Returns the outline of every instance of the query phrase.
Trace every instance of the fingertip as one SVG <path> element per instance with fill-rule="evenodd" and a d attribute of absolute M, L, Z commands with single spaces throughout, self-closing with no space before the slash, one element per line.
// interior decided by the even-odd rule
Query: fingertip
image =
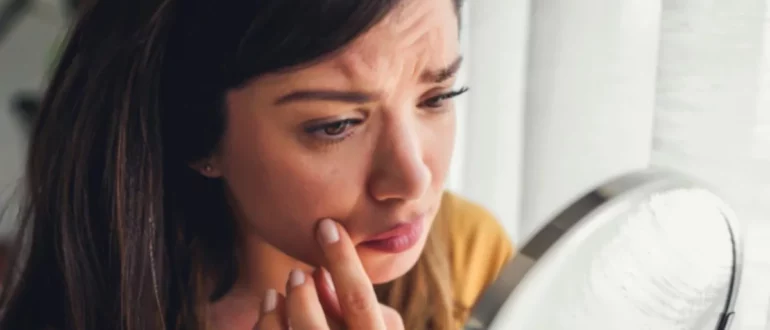
<path fill-rule="evenodd" d="M 331 292 L 336 292 L 336 289 L 334 283 L 330 274 L 326 269 L 322 268 L 318 268 L 314 273 L 314 279 L 326 288 Z"/>
<path fill-rule="evenodd" d="M 348 261 L 359 258 L 355 246 L 347 232 L 346 228 L 341 224 L 330 218 L 320 220 L 316 227 L 316 238 L 321 249 L 323 259 L 322 266 L 333 271 L 331 267 L 341 262 Z"/>
<path fill-rule="evenodd" d="M 286 285 L 286 291 L 288 295 L 293 289 L 302 285 L 306 282 L 306 274 L 302 271 L 297 269 L 293 269 L 290 273 Z"/>
<path fill-rule="evenodd" d="M 271 289 L 266 290 L 262 303 L 262 311 L 264 314 L 274 312 L 277 307 L 278 303 L 278 294 L 276 290 L 271 288 Z"/>
<path fill-rule="evenodd" d="M 320 221 L 317 227 L 317 239 L 321 245 L 329 245 L 338 242 L 340 238 L 340 229 L 336 221 L 329 218 L 325 218 Z"/>
<path fill-rule="evenodd" d="M 294 329 L 328 329 L 327 324 L 327 314 L 321 300 L 319 289 L 316 285 L 313 275 L 307 274 L 302 283 L 292 287 L 292 284 L 298 283 L 298 277 L 301 277 L 295 272 L 291 272 L 286 285 L 291 287 L 287 292 L 286 305 L 286 313 L 288 322 L 292 325 Z"/>
<path fill-rule="evenodd" d="M 336 290 L 330 275 L 324 268 L 317 268 L 313 274 L 313 279 L 316 284 L 317 291 L 322 305 L 324 309 L 329 315 L 341 320 L 343 318 L 342 311 L 336 292 Z"/>
<path fill-rule="evenodd" d="M 262 301 L 260 303 L 260 313 L 258 321 L 254 328 L 255 329 L 285 329 L 287 325 L 284 308 L 285 298 L 274 289 L 269 289 L 265 291 Z"/>

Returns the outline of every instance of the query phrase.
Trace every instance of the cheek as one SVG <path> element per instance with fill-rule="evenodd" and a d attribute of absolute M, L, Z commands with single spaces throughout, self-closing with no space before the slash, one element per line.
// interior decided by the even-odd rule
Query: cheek
<path fill-rule="evenodd" d="M 425 130 L 431 133 L 426 139 L 424 150 L 426 157 L 425 161 L 430 168 L 433 176 L 433 186 L 439 189 L 443 189 L 443 185 L 448 172 L 453 154 L 454 148 L 456 125 L 456 116 L 453 114 L 449 114 L 433 125 L 430 130 Z"/>
<path fill-rule="evenodd" d="M 344 218 L 356 203 L 362 191 L 365 164 L 356 163 L 360 158 L 340 157 L 344 162 L 337 159 L 327 159 L 309 151 L 292 138 L 278 138 L 286 134 L 270 127 L 253 127 L 260 125 L 254 124 L 246 130 L 243 124 L 233 123 L 223 141 L 220 157 L 225 180 L 236 205 L 240 223 L 247 234 L 254 234 L 291 256 L 309 262 L 313 260 L 313 231 L 318 220 L 323 217 L 333 217 Z"/>

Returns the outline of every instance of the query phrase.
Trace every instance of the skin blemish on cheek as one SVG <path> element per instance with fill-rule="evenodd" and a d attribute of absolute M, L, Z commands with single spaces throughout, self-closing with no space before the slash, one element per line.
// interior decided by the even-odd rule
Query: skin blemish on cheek
<path fill-rule="evenodd" d="M 341 168 L 339 167 L 333 167 L 333 168 L 329 170 L 328 175 L 332 177 L 338 177 L 341 172 Z"/>

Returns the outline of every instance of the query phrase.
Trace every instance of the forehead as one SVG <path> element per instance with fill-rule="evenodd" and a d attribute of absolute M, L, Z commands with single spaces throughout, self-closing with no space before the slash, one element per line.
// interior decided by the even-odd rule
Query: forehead
<path fill-rule="evenodd" d="M 313 65 L 291 73 L 282 77 L 283 82 L 290 82 L 294 85 L 315 85 L 320 79 L 324 84 L 342 87 L 351 84 L 382 84 L 384 78 L 392 82 L 397 74 L 401 78 L 419 78 L 420 73 L 425 70 L 437 70 L 451 65 L 459 55 L 458 20 L 452 0 L 407 0 L 394 9 L 380 22 L 357 39 L 342 51 Z"/>
<path fill-rule="evenodd" d="M 368 50 L 389 51 L 393 53 L 400 53 L 404 51 L 425 50 L 441 50 L 441 46 L 448 46 L 458 43 L 457 18 L 453 4 L 451 0 L 406 0 L 395 8 L 380 22 L 357 39 L 345 53 L 349 55 L 362 53 Z"/>

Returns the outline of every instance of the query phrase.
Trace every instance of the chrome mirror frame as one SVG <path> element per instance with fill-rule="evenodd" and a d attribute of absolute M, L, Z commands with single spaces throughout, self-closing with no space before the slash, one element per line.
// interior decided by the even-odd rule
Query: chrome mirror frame
<path fill-rule="evenodd" d="M 675 172 L 653 168 L 632 173 L 612 179 L 584 195 L 570 205 L 544 226 L 520 249 L 515 257 L 503 268 L 496 281 L 491 284 L 481 296 L 472 310 L 470 319 L 465 326 L 465 330 L 489 329 L 504 304 L 522 280 L 526 277 L 530 270 L 562 236 L 577 224 L 595 214 L 628 207 L 629 203 L 639 201 L 653 194 L 679 188 L 707 188 L 707 185 Z M 728 330 L 735 315 L 735 308 L 743 265 L 743 242 L 739 233 L 737 220 L 734 214 L 723 212 L 732 244 L 732 269 L 727 296 L 716 330 Z"/>

